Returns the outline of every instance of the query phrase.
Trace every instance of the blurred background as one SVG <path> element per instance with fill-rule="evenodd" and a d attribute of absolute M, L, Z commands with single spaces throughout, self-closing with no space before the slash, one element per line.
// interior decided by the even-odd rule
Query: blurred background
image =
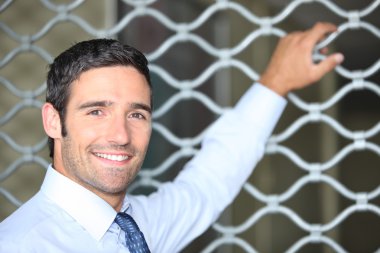
<path fill-rule="evenodd" d="M 259 78 L 267 63 L 279 38 L 292 31 L 308 29 L 318 21 L 334 22 L 339 29 L 320 44 L 345 55 L 345 62 L 315 85 L 289 95 L 287 108 L 268 144 L 266 154 L 237 198 L 216 223 L 203 235 L 182 252 L 380 252 L 380 244 L 380 10 L 380 0 L 321 0 L 317 1 L 263 0 L 212 1 L 208 0 L 94 0 L 90 1 L 48 0 L 12 1 L 2 0 L 0 4 L 0 222 L 38 191 L 50 160 L 41 121 L 40 108 L 44 101 L 47 67 L 56 55 L 76 42 L 97 37 L 109 37 L 116 38 L 141 50 L 149 58 L 154 92 L 154 129 L 150 147 L 142 172 L 130 189 L 135 194 L 149 194 L 162 182 L 173 179 L 189 159 L 196 153 L 205 130 L 225 110 L 234 105 L 247 88 Z M 320 57 L 316 51 L 315 58 Z"/>

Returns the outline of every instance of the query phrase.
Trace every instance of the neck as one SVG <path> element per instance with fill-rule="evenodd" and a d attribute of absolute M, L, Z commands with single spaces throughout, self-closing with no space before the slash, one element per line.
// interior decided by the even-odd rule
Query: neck
<path fill-rule="evenodd" d="M 121 210 L 126 193 L 125 192 L 112 194 L 106 193 L 92 189 L 94 190 L 88 189 L 91 191 L 108 203 L 111 207 L 112 206 L 115 211 L 118 212 Z"/>

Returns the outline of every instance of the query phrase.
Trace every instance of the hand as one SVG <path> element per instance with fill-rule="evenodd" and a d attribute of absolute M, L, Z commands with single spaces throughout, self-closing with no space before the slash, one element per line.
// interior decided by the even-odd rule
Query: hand
<path fill-rule="evenodd" d="M 326 33 L 334 32 L 337 29 L 335 25 L 328 23 L 318 23 L 309 30 L 302 32 L 293 32 L 282 38 L 279 42 L 274 52 L 267 68 L 262 75 L 259 82 L 281 95 L 284 96 L 289 92 L 293 90 L 302 88 L 319 80 L 324 75 L 342 62 L 344 58 L 342 54 L 338 53 L 331 54 L 319 63 L 314 63 L 312 57 L 313 50 L 317 43 L 326 36 Z"/>

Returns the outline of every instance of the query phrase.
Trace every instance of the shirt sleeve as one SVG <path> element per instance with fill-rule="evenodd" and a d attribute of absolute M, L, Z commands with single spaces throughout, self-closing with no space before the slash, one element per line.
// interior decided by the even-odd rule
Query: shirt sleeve
<path fill-rule="evenodd" d="M 220 214 L 233 200 L 239 192 L 258 162 L 264 154 L 266 141 L 271 134 L 285 107 L 286 100 L 260 84 L 256 83 L 244 94 L 235 107 L 222 115 L 211 127 L 207 132 L 203 140 L 201 149 L 185 167 L 173 182 L 166 183 L 147 199 L 141 199 L 133 205 L 141 205 L 138 209 L 149 210 L 142 219 L 148 220 L 148 228 L 153 252 L 178 252 L 194 239 L 202 233 L 217 219 Z"/>

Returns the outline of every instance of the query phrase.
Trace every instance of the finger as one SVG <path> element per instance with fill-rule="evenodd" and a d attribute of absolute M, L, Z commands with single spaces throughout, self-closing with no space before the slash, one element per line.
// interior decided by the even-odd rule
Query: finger
<path fill-rule="evenodd" d="M 325 37 L 327 33 L 330 33 L 336 31 L 336 29 L 337 29 L 335 25 L 330 23 L 318 23 L 314 25 L 313 28 L 308 31 L 307 30 L 307 35 L 311 43 L 315 44 L 316 43 Z"/>
<path fill-rule="evenodd" d="M 326 47 L 323 48 L 319 50 L 321 54 L 326 55 L 329 51 L 330 50 Z"/>
<path fill-rule="evenodd" d="M 343 62 L 344 58 L 343 54 L 339 53 L 335 53 L 327 57 L 322 61 L 316 65 L 316 74 L 318 79 L 337 66 Z"/>

